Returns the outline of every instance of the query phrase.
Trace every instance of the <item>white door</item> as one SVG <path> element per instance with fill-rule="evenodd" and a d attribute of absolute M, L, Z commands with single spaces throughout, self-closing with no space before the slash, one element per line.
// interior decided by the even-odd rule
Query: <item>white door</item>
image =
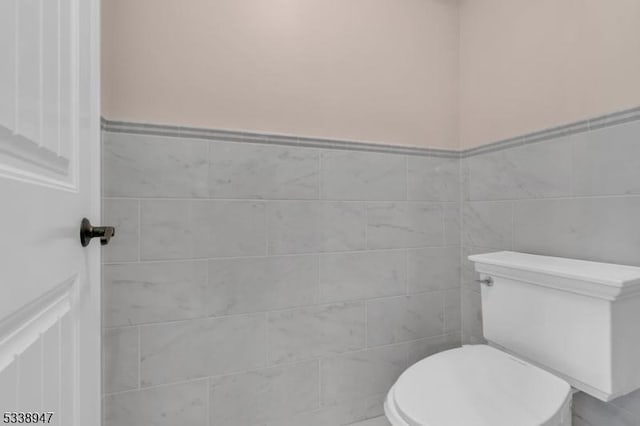
<path fill-rule="evenodd" d="M 100 297 L 99 242 L 95 241 L 87 248 L 82 248 L 79 239 L 80 220 L 85 216 L 95 223 L 100 221 L 99 100 L 99 0 L 0 0 L 0 417 L 0 424 L 4 424 L 4 412 L 15 413 L 19 424 L 21 413 L 54 413 L 43 420 L 59 426 L 98 426 L 100 419 Z"/>

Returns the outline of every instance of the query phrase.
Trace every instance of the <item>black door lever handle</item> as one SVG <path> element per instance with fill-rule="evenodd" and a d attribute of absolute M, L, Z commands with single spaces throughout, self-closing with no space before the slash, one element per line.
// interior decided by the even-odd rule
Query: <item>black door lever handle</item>
<path fill-rule="evenodd" d="M 90 222 L 87 218 L 83 218 L 81 222 L 80 235 L 80 240 L 82 247 L 88 246 L 92 238 L 99 238 L 100 242 L 103 246 L 108 244 L 111 238 L 115 236 L 115 228 L 111 226 L 104 226 L 96 227 L 92 226 Z"/>

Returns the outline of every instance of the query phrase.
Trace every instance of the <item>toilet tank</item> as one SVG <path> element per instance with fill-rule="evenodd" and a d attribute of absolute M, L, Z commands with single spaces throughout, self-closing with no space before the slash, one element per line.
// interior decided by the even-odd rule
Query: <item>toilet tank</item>
<path fill-rule="evenodd" d="M 493 345 L 535 364 L 563 378 L 574 387 L 606 402 L 640 388 L 640 268 L 627 266 L 504 251 L 469 256 L 483 280 L 491 279 L 492 283 L 484 283 L 481 288 L 484 337 Z"/>

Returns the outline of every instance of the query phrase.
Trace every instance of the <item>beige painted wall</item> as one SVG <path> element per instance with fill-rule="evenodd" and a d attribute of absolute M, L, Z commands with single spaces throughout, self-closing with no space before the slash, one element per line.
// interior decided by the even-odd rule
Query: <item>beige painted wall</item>
<path fill-rule="evenodd" d="M 640 105 L 640 0 L 460 0 L 460 146 L 467 148 L 530 132 Z"/>
<path fill-rule="evenodd" d="M 457 148 L 458 14 L 456 0 L 103 0 L 103 115 L 108 119 L 299 135 L 453 149 Z"/>
<path fill-rule="evenodd" d="M 310 136 L 451 149 L 472 147 L 534 131 L 640 105 L 640 0 L 459 0 L 425 0 L 103 0 L 103 114 L 107 119 Z"/>

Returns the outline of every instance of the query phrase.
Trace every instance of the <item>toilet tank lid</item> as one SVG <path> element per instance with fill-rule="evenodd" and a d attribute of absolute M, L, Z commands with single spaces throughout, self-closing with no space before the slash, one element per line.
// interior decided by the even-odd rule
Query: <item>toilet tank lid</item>
<path fill-rule="evenodd" d="M 508 251 L 500 251 L 491 253 L 471 255 L 468 259 L 476 263 L 476 270 L 479 265 L 492 265 L 519 271 L 530 272 L 596 284 L 611 287 L 619 290 L 618 294 L 622 292 L 640 292 L 640 267 L 596 262 L 575 259 L 538 255 Z"/>

